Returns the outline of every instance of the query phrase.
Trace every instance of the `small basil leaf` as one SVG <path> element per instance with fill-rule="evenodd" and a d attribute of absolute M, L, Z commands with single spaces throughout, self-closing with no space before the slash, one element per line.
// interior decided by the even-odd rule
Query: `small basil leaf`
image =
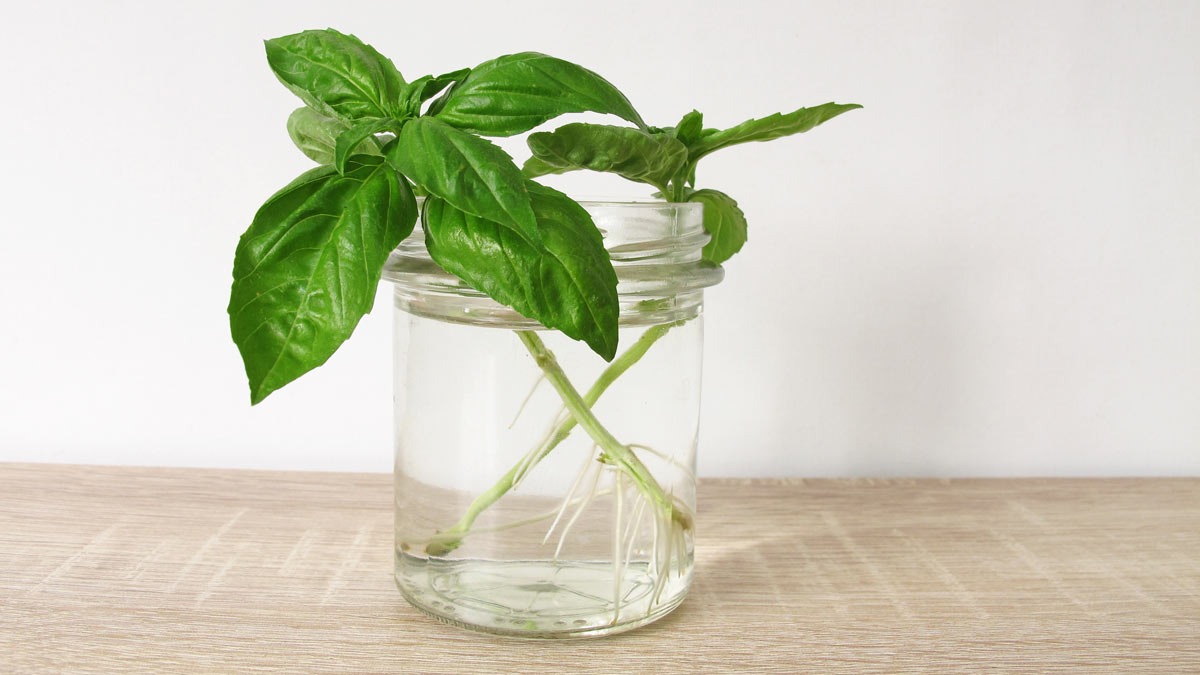
<path fill-rule="evenodd" d="M 334 118 L 325 116 L 308 107 L 301 107 L 292 112 L 287 121 L 287 131 L 293 142 L 306 156 L 320 164 L 333 164 L 337 137 L 349 128 L 346 124 Z M 354 150 L 353 154 L 380 154 L 378 144 L 372 139 L 364 139 Z"/>
<path fill-rule="evenodd" d="M 334 165 L 338 172 L 344 174 L 347 161 L 366 140 L 383 131 L 398 131 L 401 127 L 401 122 L 394 119 L 387 118 L 385 119 L 367 119 L 355 124 L 338 135 L 335 142 Z"/>
<path fill-rule="evenodd" d="M 600 233 L 585 210 L 564 194 L 530 181 L 528 189 L 542 234 L 542 243 L 533 242 L 511 227 L 460 211 L 442 199 L 427 198 L 422 214 L 428 251 L 437 263 L 483 293 L 546 326 L 583 341 L 605 360 L 611 360 L 616 353 L 618 308 L 617 280 Z"/>
<path fill-rule="evenodd" d="M 464 78 L 470 73 L 470 69 L 461 69 L 456 71 L 435 77 L 427 75 L 415 80 L 407 86 L 403 96 L 405 112 L 413 116 L 419 116 L 421 105 L 427 100 L 440 92 L 448 86 Z"/>
<path fill-rule="evenodd" d="M 475 216 L 492 220 L 514 228 L 530 239 L 538 238 L 537 220 L 531 205 L 525 179 L 510 157 L 501 149 L 484 139 L 454 128 L 434 118 L 421 117 L 408 121 L 386 152 L 387 161 L 398 171 L 434 195 L 447 201 L 456 208 Z"/>
<path fill-rule="evenodd" d="M 703 225 L 712 238 L 702 251 L 702 259 L 720 265 L 739 251 L 747 240 L 747 223 L 744 214 L 733 199 L 726 194 L 717 190 L 703 189 L 692 193 L 687 200 L 704 204 Z"/>
<path fill-rule="evenodd" d="M 673 133 L 675 138 L 689 147 L 696 142 L 700 137 L 703 130 L 703 116 L 699 111 L 693 110 L 685 115 L 674 129 Z"/>
<path fill-rule="evenodd" d="M 328 29 L 307 31 L 266 41 L 266 51 L 269 64 L 280 81 L 311 107 L 324 115 L 348 121 L 372 117 L 385 117 L 401 114 L 397 104 L 405 85 L 404 79 L 391 61 L 354 36 Z"/>
<path fill-rule="evenodd" d="M 522 168 L 522 173 L 528 178 L 536 178 L 544 175 L 561 174 L 573 170 L 569 168 L 559 168 L 551 165 L 536 157 L 530 157 L 524 164 Z"/>
<path fill-rule="evenodd" d="M 766 141 L 793 134 L 805 132 L 839 115 L 862 106 L 857 104 L 837 104 L 833 102 L 810 108 L 802 108 L 787 114 L 777 113 L 761 119 L 752 119 L 731 128 L 717 131 L 705 130 L 698 141 L 691 145 L 691 159 L 695 160 L 713 151 L 736 144 L 755 141 Z"/>
<path fill-rule="evenodd" d="M 431 113 L 452 126 L 477 134 L 495 136 L 509 136 L 527 131 L 554 117 L 565 113 L 590 111 L 617 115 L 645 129 L 645 124 L 624 95 L 596 73 L 566 61 L 535 52 L 526 52 L 503 56 L 479 65 L 431 108 Z"/>
<path fill-rule="evenodd" d="M 322 363 L 350 336 L 361 317 L 371 309 L 384 262 L 391 251 L 412 231 L 416 216 L 416 202 L 407 182 L 377 157 L 353 157 L 343 177 L 330 166 L 314 168 L 278 192 L 261 207 L 237 246 L 229 308 L 231 332 L 243 359 L 250 387 L 252 404 Z"/>
<path fill-rule="evenodd" d="M 631 181 L 647 183 L 663 190 L 671 177 L 680 169 L 687 158 L 687 146 L 667 134 L 653 135 L 638 129 L 605 125 L 574 123 L 560 127 L 554 131 L 534 133 L 528 139 L 528 144 L 535 158 L 545 164 L 561 170 L 587 169 L 594 171 L 615 173 Z"/>

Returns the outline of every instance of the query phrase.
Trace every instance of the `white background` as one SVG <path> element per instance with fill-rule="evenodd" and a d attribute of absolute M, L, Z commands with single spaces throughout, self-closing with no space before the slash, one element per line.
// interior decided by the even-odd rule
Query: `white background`
<path fill-rule="evenodd" d="M 725 190 L 741 202 L 750 222 L 751 242 L 727 267 L 727 281 L 709 294 L 701 472 L 706 475 L 1139 475 L 1200 473 L 1200 2 L 753 2 L 697 4 L 650 2 L 331 3 L 323 2 L 4 3 L 0 116 L 3 328 L 0 339 L 0 460 L 387 471 L 390 467 L 390 309 L 385 297 L 331 362 L 251 409 L 225 313 L 234 244 L 263 199 L 310 165 L 288 141 L 283 122 L 297 103 L 267 70 L 261 39 L 331 25 L 373 43 L 409 77 L 450 70 L 513 51 L 539 50 L 593 67 L 623 89 L 652 124 L 669 125 L 696 106 L 711 127 L 834 99 L 866 106 L 806 135 L 724 151 L 703 162 L 698 183 Z M 587 191 L 645 197 L 639 185 L 601 178 Z"/>

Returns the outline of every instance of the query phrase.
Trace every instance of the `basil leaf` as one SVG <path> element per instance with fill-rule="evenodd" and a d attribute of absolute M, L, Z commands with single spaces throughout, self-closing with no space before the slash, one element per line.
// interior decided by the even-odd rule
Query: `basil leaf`
<path fill-rule="evenodd" d="M 752 119 L 725 130 L 706 130 L 698 141 L 691 145 L 691 157 L 693 161 L 716 150 L 736 144 L 755 141 L 766 141 L 788 135 L 805 132 L 843 113 L 863 106 L 856 104 L 838 104 L 832 102 L 811 108 L 802 108 L 787 114 L 777 113 L 761 119 Z"/>
<path fill-rule="evenodd" d="M 688 201 L 704 203 L 703 225 L 712 238 L 702 251 L 703 259 L 716 264 L 721 264 L 739 251 L 747 240 L 747 223 L 744 214 L 733 199 L 726 194 L 717 190 L 703 189 L 689 195 Z"/>
<path fill-rule="evenodd" d="M 422 76 L 408 85 L 403 96 L 405 109 L 408 114 L 415 116 L 419 116 L 421 106 L 425 101 L 437 94 L 450 85 L 462 79 L 470 73 L 470 69 L 462 69 L 435 77 L 430 75 Z"/>
<path fill-rule="evenodd" d="M 489 219 L 514 228 L 530 239 L 538 240 L 537 222 L 526 188 L 526 181 L 507 153 L 488 141 L 452 127 L 435 118 L 421 117 L 408 122 L 385 152 L 388 162 L 397 170 L 434 195 L 443 199 L 456 208 L 478 217 Z"/>
<path fill-rule="evenodd" d="M 694 110 L 684 115 L 673 131 L 674 137 L 686 145 L 690 146 L 696 142 L 700 137 L 703 130 L 703 115 L 698 111 Z"/>
<path fill-rule="evenodd" d="M 431 113 L 448 124 L 471 133 L 493 136 L 509 136 L 527 131 L 554 117 L 565 113 L 590 111 L 617 115 L 645 129 L 645 124 L 624 95 L 596 73 L 566 61 L 535 52 L 527 52 L 503 56 L 479 65 L 462 81 L 431 107 Z"/>
<path fill-rule="evenodd" d="M 387 118 L 385 119 L 367 119 L 355 124 L 338 135 L 335 142 L 334 167 L 339 173 L 344 174 L 347 161 L 368 138 L 373 138 L 374 134 L 388 130 L 397 131 L 401 128 L 401 122 L 394 119 Z"/>
<path fill-rule="evenodd" d="M 278 192 L 261 207 L 237 246 L 229 308 L 231 332 L 243 359 L 250 387 L 252 404 L 322 363 L 350 336 L 361 317 L 371 309 L 384 262 L 391 251 L 413 230 L 417 205 L 407 182 L 376 157 L 353 157 L 344 176 L 327 166 L 312 169 Z"/>
<path fill-rule="evenodd" d="M 427 198 L 422 213 L 427 249 L 435 262 L 483 293 L 546 326 L 583 341 L 607 361 L 616 354 L 618 313 L 617 280 L 600 233 L 585 210 L 564 194 L 530 181 L 527 186 L 543 237 L 541 243 L 532 241 L 510 226 L 469 214 L 436 197 Z"/>
<path fill-rule="evenodd" d="M 340 134 L 347 130 L 347 125 L 339 120 L 325 116 L 308 107 L 301 107 L 292 112 L 287 121 L 287 131 L 293 142 L 306 156 L 320 164 L 333 164 L 336 140 Z M 378 144 L 372 139 L 364 139 L 354 150 L 352 154 L 363 154 L 380 155 Z"/>
<path fill-rule="evenodd" d="M 647 183 L 663 190 L 671 177 L 683 164 L 687 157 L 687 147 L 668 134 L 651 134 L 634 128 L 578 123 L 563 125 L 552 132 L 541 132 L 530 135 L 527 142 L 535 158 L 547 165 L 566 171 L 579 169 L 615 173 L 631 181 Z"/>
<path fill-rule="evenodd" d="M 406 82 L 391 61 L 354 36 L 327 29 L 311 30 L 266 41 L 266 51 L 269 64 L 280 81 L 311 107 L 324 115 L 350 121 L 371 117 L 398 116 L 401 112 L 397 107 Z"/>
<path fill-rule="evenodd" d="M 570 168 L 560 168 L 553 166 L 542 160 L 536 157 L 530 157 L 524 164 L 522 168 L 522 173 L 528 178 L 534 178 L 545 175 L 560 174 L 573 170 Z"/>

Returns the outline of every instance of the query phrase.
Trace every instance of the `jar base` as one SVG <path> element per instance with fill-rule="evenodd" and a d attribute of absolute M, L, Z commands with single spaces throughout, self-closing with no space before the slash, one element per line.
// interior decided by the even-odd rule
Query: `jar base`
<path fill-rule="evenodd" d="M 620 605 L 614 613 L 614 578 L 612 562 L 501 561 L 468 559 L 438 560 L 400 554 L 395 579 L 402 594 L 414 607 L 439 621 L 477 632 L 523 638 L 577 638 L 602 636 L 631 630 L 661 618 L 677 607 L 686 595 L 691 569 L 683 576 L 672 575 L 658 591 L 657 601 L 653 601 L 654 582 L 645 563 L 624 567 L 619 591 Z"/>

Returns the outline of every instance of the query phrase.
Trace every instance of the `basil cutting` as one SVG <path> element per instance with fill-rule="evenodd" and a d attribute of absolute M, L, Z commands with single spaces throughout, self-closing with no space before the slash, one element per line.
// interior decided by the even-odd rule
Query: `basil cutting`
<path fill-rule="evenodd" d="M 229 308 L 231 331 L 245 364 L 253 404 L 327 360 L 371 307 L 388 253 L 412 231 L 418 213 L 414 193 L 428 195 L 424 209 L 426 246 L 435 262 L 473 287 L 531 319 L 586 344 L 604 359 L 612 359 L 617 349 L 617 278 L 600 233 L 586 211 L 568 196 L 530 179 L 572 171 L 588 170 L 610 173 L 651 186 L 665 200 L 704 203 L 704 225 L 711 238 L 701 253 L 710 264 L 722 264 L 741 249 L 747 238 L 746 217 L 732 197 L 713 189 L 695 189 L 697 162 L 725 147 L 805 132 L 860 105 L 831 103 L 750 120 L 726 129 L 703 128 L 703 114 L 691 110 L 673 127 L 649 127 L 624 94 L 599 74 L 576 64 L 534 51 L 509 54 L 436 76 L 427 74 L 408 82 L 390 60 L 354 36 L 326 28 L 266 40 L 267 61 L 278 79 L 306 105 L 287 117 L 287 133 L 304 154 L 322 166 L 305 173 L 270 198 L 258 212 L 237 247 Z M 508 154 L 483 136 L 509 136 L 529 131 L 560 115 L 581 112 L 610 114 L 630 125 L 573 123 L 529 135 L 530 157 L 520 169 Z"/>
<path fill-rule="evenodd" d="M 527 143 L 533 155 L 522 168 L 527 176 L 534 177 L 583 169 L 614 173 L 627 179 L 653 186 L 657 196 L 673 202 L 693 201 L 704 204 L 704 225 L 712 240 L 703 248 L 703 259 L 718 266 L 739 251 L 747 240 L 747 225 L 745 215 L 730 196 L 714 189 L 694 190 L 698 161 L 717 150 L 743 143 L 770 140 L 807 131 L 846 112 L 863 107 L 857 104 L 827 103 L 816 107 L 799 109 L 787 114 L 778 113 L 761 119 L 752 119 L 725 130 L 703 128 L 703 115 L 696 109 L 684 115 L 676 127 L 637 129 L 578 123 L 565 125 L 553 131 L 530 134 Z"/>

